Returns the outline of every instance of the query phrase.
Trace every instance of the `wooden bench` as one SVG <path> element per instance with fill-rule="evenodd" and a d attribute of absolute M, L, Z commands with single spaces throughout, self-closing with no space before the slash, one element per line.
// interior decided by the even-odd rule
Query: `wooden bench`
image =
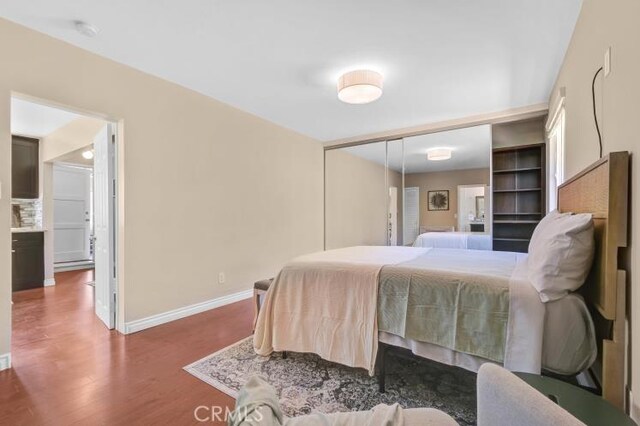
<path fill-rule="evenodd" d="M 257 322 L 258 316 L 261 306 L 261 300 L 266 294 L 270 286 L 273 281 L 273 278 L 260 280 L 254 283 L 253 297 L 254 299 L 254 315 L 253 328 L 254 332 Z"/>

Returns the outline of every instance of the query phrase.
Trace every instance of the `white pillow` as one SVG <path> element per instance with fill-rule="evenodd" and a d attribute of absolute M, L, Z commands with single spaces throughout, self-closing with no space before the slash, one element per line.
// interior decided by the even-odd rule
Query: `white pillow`
<path fill-rule="evenodd" d="M 542 303 L 559 299 L 583 285 L 591 268 L 595 249 L 593 220 L 591 214 L 581 214 L 561 213 L 554 211 L 546 216 L 538 225 L 534 232 L 529 246 L 528 263 L 528 279 L 537 290 Z"/>

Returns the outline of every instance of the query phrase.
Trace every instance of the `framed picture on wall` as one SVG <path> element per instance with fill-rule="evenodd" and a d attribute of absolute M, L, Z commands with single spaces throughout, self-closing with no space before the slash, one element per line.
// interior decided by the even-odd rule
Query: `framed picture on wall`
<path fill-rule="evenodd" d="M 436 190 L 434 191 L 428 191 L 428 195 L 427 199 L 429 211 L 449 211 L 449 190 Z"/>

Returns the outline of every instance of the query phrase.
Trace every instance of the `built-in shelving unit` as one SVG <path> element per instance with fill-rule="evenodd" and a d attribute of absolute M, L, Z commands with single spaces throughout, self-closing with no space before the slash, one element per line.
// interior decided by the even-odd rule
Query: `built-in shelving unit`
<path fill-rule="evenodd" d="M 526 252 L 534 229 L 544 215 L 546 209 L 545 178 L 546 174 L 545 157 L 545 144 L 537 144 L 493 149 L 493 249 L 499 251 L 507 251 Z"/>

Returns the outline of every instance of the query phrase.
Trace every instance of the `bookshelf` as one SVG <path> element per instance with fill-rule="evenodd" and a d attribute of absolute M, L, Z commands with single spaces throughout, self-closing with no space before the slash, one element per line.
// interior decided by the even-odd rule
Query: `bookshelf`
<path fill-rule="evenodd" d="M 546 208 L 546 188 L 545 143 L 493 149 L 492 155 L 493 201 L 493 249 L 497 251 L 504 251 L 527 252 L 530 239 L 536 226 L 545 214 Z"/>

